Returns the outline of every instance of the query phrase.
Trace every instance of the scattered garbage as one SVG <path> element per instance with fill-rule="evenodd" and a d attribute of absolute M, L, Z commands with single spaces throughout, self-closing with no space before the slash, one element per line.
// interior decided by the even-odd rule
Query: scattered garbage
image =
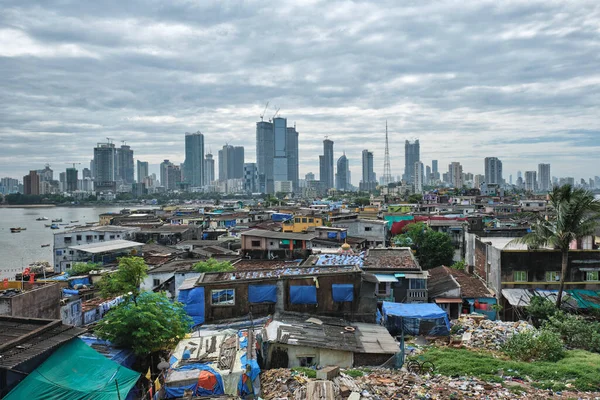
<path fill-rule="evenodd" d="M 500 321 L 493 321 L 485 319 L 480 321 L 468 317 L 462 317 L 454 323 L 460 327 L 453 333 L 456 335 L 462 335 L 462 344 L 467 347 L 491 350 L 500 350 L 509 338 L 518 333 L 537 330 L 532 325 L 525 321 L 510 322 Z"/>

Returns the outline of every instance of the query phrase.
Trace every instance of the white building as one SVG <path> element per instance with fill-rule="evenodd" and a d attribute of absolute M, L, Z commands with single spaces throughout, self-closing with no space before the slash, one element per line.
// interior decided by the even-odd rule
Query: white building
<path fill-rule="evenodd" d="M 61 273 L 70 269 L 75 262 L 81 262 L 87 259 L 85 248 L 79 247 L 80 246 L 113 241 L 117 240 L 122 241 L 132 240 L 134 232 L 139 231 L 140 227 L 104 226 L 95 226 L 91 227 L 82 227 L 62 232 L 58 232 L 54 234 L 54 245 L 53 249 L 54 259 L 54 272 Z M 123 249 L 128 247 L 125 243 L 121 243 Z M 92 254 L 98 250 L 92 250 Z M 139 243 L 140 247 L 143 244 Z M 131 247 L 136 247 L 131 244 Z"/>
<path fill-rule="evenodd" d="M 292 181 L 275 181 L 274 186 L 275 184 L 275 193 L 281 192 L 282 193 L 292 193 L 293 191 L 293 185 Z"/>
<path fill-rule="evenodd" d="M 419 194 L 423 192 L 424 178 L 424 166 L 422 162 L 421 161 L 417 161 L 414 165 L 414 171 L 413 175 L 414 179 L 414 191 Z"/>

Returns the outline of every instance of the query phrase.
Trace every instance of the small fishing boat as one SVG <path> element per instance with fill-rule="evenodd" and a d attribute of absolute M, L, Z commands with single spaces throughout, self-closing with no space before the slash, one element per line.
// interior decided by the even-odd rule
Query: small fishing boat
<path fill-rule="evenodd" d="M 57 218 L 59 219 L 52 219 L 51 223 L 52 222 L 54 223 L 58 222 L 62 222 L 64 220 L 61 218 Z"/>
<path fill-rule="evenodd" d="M 73 222 L 73 220 L 69 222 L 74 223 L 76 223 L 80 221 L 78 220 L 74 220 Z"/>
<path fill-rule="evenodd" d="M 52 226 L 52 224 L 44 224 L 45 227 L 48 228 Z"/>
<path fill-rule="evenodd" d="M 65 226 L 70 225 L 67 223 L 61 223 L 58 225 Z"/>
<path fill-rule="evenodd" d="M 44 221 L 48 220 L 48 217 L 40 217 L 36 218 L 36 221 Z"/>
<path fill-rule="evenodd" d="M 10 230 L 12 233 L 16 233 L 26 230 L 26 228 L 20 227 L 13 227 L 15 228 L 10 228 Z"/>
<path fill-rule="evenodd" d="M 58 225 L 54 224 L 52 224 L 50 228 L 53 229 L 60 229 L 60 227 Z"/>
<path fill-rule="evenodd" d="M 42 248 L 47 247 L 51 246 L 49 245 L 51 244 L 42 244 L 41 246 Z"/>

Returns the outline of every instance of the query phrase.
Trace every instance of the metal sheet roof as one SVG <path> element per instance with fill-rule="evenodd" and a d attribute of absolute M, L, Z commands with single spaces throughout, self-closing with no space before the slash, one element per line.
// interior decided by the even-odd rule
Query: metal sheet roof
<path fill-rule="evenodd" d="M 95 254 L 100 253 L 118 250 L 135 247 L 140 247 L 145 244 L 141 243 L 125 240 L 113 240 L 111 241 L 73 246 L 69 247 L 69 249 Z"/>
<path fill-rule="evenodd" d="M 394 282 L 398 282 L 398 280 L 394 275 L 380 274 L 374 274 L 379 283 Z"/>
<path fill-rule="evenodd" d="M 317 235 L 313 234 L 292 233 L 282 232 L 277 232 L 258 229 L 254 229 L 249 231 L 243 232 L 240 234 L 243 236 L 252 236 L 257 237 L 277 239 L 286 240 L 311 240 L 317 237 Z"/>
<path fill-rule="evenodd" d="M 512 306 L 517 307 L 524 307 L 529 306 L 531 297 L 532 297 L 531 293 L 526 289 L 516 289 L 502 289 L 502 295 Z"/>

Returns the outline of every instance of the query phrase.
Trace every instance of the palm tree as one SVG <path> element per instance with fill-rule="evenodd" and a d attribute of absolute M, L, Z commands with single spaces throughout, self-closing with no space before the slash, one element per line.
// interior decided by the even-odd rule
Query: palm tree
<path fill-rule="evenodd" d="M 581 188 L 573 188 L 570 184 L 559 187 L 555 186 L 549 194 L 549 200 L 547 214 L 545 219 L 540 218 L 532 225 L 530 233 L 511 242 L 525 244 L 531 249 L 537 249 L 543 247 L 549 247 L 560 251 L 562 255 L 560 282 L 559 290 L 557 295 L 556 306 L 560 308 L 568 267 L 568 256 L 571 243 L 586 236 L 593 235 L 600 220 L 600 201 L 594 198 L 593 193 Z"/>

